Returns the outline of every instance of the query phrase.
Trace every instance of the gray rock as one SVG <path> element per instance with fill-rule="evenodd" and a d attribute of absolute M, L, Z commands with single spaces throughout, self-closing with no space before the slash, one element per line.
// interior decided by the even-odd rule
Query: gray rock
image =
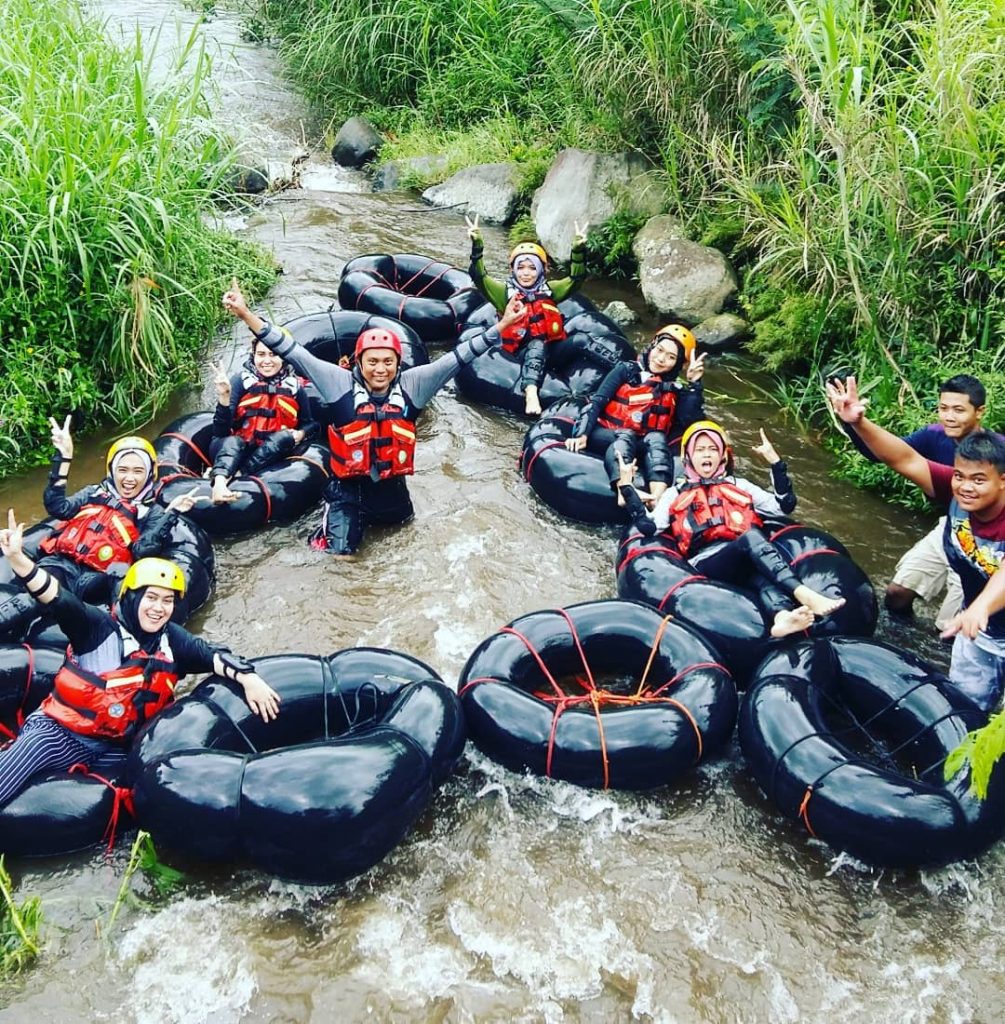
<path fill-rule="evenodd" d="M 402 188 L 401 182 L 407 176 L 414 175 L 424 177 L 443 172 L 447 165 L 447 157 L 433 155 L 425 155 L 399 160 L 386 161 L 377 168 L 372 180 L 372 188 L 374 192 L 395 191 Z"/>
<path fill-rule="evenodd" d="M 692 329 L 700 350 L 715 353 L 726 352 L 738 348 L 751 332 L 750 324 L 736 313 L 721 313 L 704 320 Z"/>
<path fill-rule="evenodd" d="M 626 183 L 612 185 L 611 196 L 617 211 L 625 211 L 643 217 L 652 218 L 662 214 L 666 204 L 666 185 L 664 175 L 657 170 L 648 170 L 630 177 Z"/>
<path fill-rule="evenodd" d="M 422 199 L 435 207 L 452 207 L 469 214 L 477 214 L 483 221 L 501 224 L 509 223 L 513 219 L 519 195 L 518 190 L 519 167 L 514 163 L 492 163 L 472 166 L 462 169 L 443 182 L 426 189 L 422 194 Z"/>
<path fill-rule="evenodd" d="M 555 259 L 564 262 L 570 257 L 575 221 L 595 226 L 605 223 L 617 211 L 612 193 L 646 171 L 647 166 L 643 158 L 633 153 L 603 154 L 576 149 L 566 149 L 559 153 L 548 172 L 543 184 L 535 193 L 531 209 L 536 233 L 542 244 Z"/>
<path fill-rule="evenodd" d="M 735 273 L 723 254 L 715 249 L 687 240 L 678 221 L 667 215 L 650 220 L 635 239 L 633 250 L 638 261 L 640 285 L 645 302 L 661 313 L 691 323 L 701 322 L 718 313 L 736 297 L 738 285 Z"/>
<path fill-rule="evenodd" d="M 626 326 L 639 322 L 640 316 L 626 304 L 620 301 L 611 301 L 601 312 L 619 326 Z"/>
<path fill-rule="evenodd" d="M 269 187 L 270 182 L 267 171 L 259 168 L 249 167 L 239 167 L 234 170 L 230 185 L 233 191 L 244 194 L 257 195 L 264 193 Z"/>
<path fill-rule="evenodd" d="M 360 117 L 351 117 L 340 127 L 332 151 L 332 157 L 335 163 L 345 166 L 357 168 L 373 161 L 382 145 L 383 139 L 368 121 Z"/>

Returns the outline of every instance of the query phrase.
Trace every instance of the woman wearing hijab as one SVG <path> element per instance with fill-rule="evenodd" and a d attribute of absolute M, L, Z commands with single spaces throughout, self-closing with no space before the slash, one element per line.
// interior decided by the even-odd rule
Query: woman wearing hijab
<path fill-rule="evenodd" d="M 49 515 L 60 521 L 51 535 L 41 542 L 39 564 L 81 599 L 94 603 L 110 603 L 117 583 L 133 560 L 158 554 L 167 543 L 177 516 L 190 510 L 195 502 L 194 491 L 177 496 L 165 509 L 152 505 L 152 494 L 157 475 L 156 452 L 148 440 L 130 435 L 112 443 L 106 455 L 106 476 L 99 484 L 89 485 L 69 496 L 65 493 L 74 450 L 68 415 L 62 425 L 50 417 L 55 455 L 42 501 Z M 0 605 L 0 633 L 15 634 L 39 612 L 33 601 L 19 592 Z"/>
<path fill-rule="evenodd" d="M 545 345 L 566 339 L 564 319 L 557 305 L 580 287 L 586 277 L 585 250 L 587 225 L 576 224 L 571 253 L 570 276 L 559 280 L 547 281 L 548 257 L 544 247 L 534 242 L 520 242 L 509 254 L 510 273 L 505 282 L 499 282 L 487 274 L 483 258 L 484 246 L 476 215 L 473 220 L 466 218 L 471 245 L 470 274 L 476 285 L 501 315 L 513 296 L 520 296 L 524 312 L 521 319 L 502 330 L 502 348 L 513 354 L 522 352 L 522 370 L 518 385 L 525 395 L 525 413 L 536 416 L 542 412 L 539 393 L 545 370 Z"/>
<path fill-rule="evenodd" d="M 0 530 L 0 548 L 28 595 L 51 613 L 70 640 L 65 661 L 57 673 L 52 694 L 26 720 L 16 740 L 0 753 L 0 807 L 14 797 L 39 771 L 65 770 L 78 763 L 97 771 L 113 772 L 122 766 L 131 741 L 139 727 L 173 701 L 175 688 L 180 677 L 192 672 L 213 672 L 242 685 L 248 705 L 268 723 L 278 715 L 279 697 L 244 659 L 194 636 L 171 619 L 176 598 L 184 595 L 185 579 L 179 566 L 160 558 L 141 558 L 128 569 L 111 612 L 83 603 L 50 572 L 32 561 L 22 549 L 23 527 L 9 509 L 7 529 Z"/>
<path fill-rule="evenodd" d="M 670 324 L 656 332 L 646 349 L 636 360 L 620 363 L 611 370 L 579 417 L 565 445 L 570 451 L 579 452 L 586 449 L 603 455 L 612 489 L 618 489 L 621 461 L 632 463 L 641 457 L 644 488 L 654 500 L 659 498 L 672 481 L 673 467 L 670 439 L 679 437 L 682 430 L 703 417 L 703 389 L 704 355 L 695 358 L 696 341 L 691 331 L 679 324 Z M 681 369 L 685 369 L 686 384 L 678 380 Z M 619 504 L 625 503 L 619 492 Z"/>
<path fill-rule="evenodd" d="M 775 625 L 790 633 L 792 624 L 802 622 L 796 628 L 806 628 L 816 616 L 828 615 L 844 604 L 844 599 L 832 599 L 801 583 L 784 558 L 762 530 L 763 518 L 790 514 L 797 501 L 786 467 L 762 430 L 761 444 L 753 449 L 771 466 L 773 494 L 735 473 L 733 455 L 724 429 L 709 419 L 693 423 L 682 436 L 681 451 L 685 475 L 661 495 L 650 517 L 632 484 L 634 464 L 621 462 L 621 491 L 637 528 L 648 537 L 659 531 L 674 543 L 681 557 L 688 559 L 714 542 L 723 542 L 701 558 L 701 574 L 726 583 L 742 582 L 757 574 L 770 586 L 778 587 L 796 603 L 795 613 L 779 613 L 786 621 Z"/>

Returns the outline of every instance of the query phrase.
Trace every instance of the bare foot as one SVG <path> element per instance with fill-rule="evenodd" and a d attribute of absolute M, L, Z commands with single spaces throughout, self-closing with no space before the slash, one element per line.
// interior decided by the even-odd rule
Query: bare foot
<path fill-rule="evenodd" d="M 525 414 L 537 416 L 541 414 L 542 408 L 537 387 L 531 385 L 526 388 L 525 393 Z"/>
<path fill-rule="evenodd" d="M 226 478 L 222 476 L 218 476 L 214 478 L 211 492 L 211 499 L 214 504 L 222 504 L 234 502 L 239 498 L 239 494 L 230 490 L 227 484 Z"/>
<path fill-rule="evenodd" d="M 802 605 L 794 609 L 779 611 L 776 615 L 770 631 L 772 637 L 779 638 L 807 630 L 812 624 L 815 617 L 813 613 L 808 607 Z"/>
<path fill-rule="evenodd" d="M 794 599 L 806 607 L 816 616 L 825 616 L 833 612 L 845 604 L 845 599 L 841 598 L 834 599 L 819 593 L 804 585 L 800 585 L 793 592 Z"/>

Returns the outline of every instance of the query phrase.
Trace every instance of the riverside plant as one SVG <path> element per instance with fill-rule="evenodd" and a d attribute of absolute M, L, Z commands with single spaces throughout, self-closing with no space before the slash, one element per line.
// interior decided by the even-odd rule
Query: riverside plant
<path fill-rule="evenodd" d="M 231 160 L 226 144 L 211 128 L 205 97 L 210 63 L 195 29 L 165 68 L 139 37 L 126 48 L 110 44 L 100 24 L 87 17 L 73 0 L 9 0 L 0 9 L 0 335 L 5 354 L 5 372 L 0 391 L 5 423 L 0 445 L 0 472 L 36 459 L 49 414 L 73 410 L 84 421 L 107 417 L 125 425 L 146 420 L 180 381 L 194 377 L 195 356 L 221 318 L 219 295 L 235 272 L 255 291 L 271 280 L 272 268 L 262 253 L 214 229 L 206 218 L 222 191 Z"/>
<path fill-rule="evenodd" d="M 0 978 L 9 978 L 30 967 L 39 954 L 39 932 L 42 921 L 41 905 L 39 897 L 32 897 L 20 904 L 14 901 L 12 881 L 4 865 L 4 857 L 0 855 L 0 952 Z"/>

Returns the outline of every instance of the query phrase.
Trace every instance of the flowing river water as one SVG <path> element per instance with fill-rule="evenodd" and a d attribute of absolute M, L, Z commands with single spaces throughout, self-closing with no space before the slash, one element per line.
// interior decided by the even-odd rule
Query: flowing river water
<path fill-rule="evenodd" d="M 179 893 L 145 908 L 126 905 L 111 928 L 107 923 L 123 874 L 128 850 L 12 865 L 18 896 L 40 894 L 45 915 L 44 952 L 36 967 L 0 992 L 0 1021 L 215 1022 L 413 1021 L 910 1022 L 1000 1021 L 1005 1018 L 1005 981 L 1001 973 L 1005 844 L 973 862 L 935 872 L 883 873 L 843 860 L 774 811 L 749 778 L 735 745 L 676 786 L 641 795 L 590 791 L 503 771 L 471 749 L 412 833 L 382 864 L 349 884 L 319 889 L 279 883 L 244 869 L 193 870 Z M 424 413 L 414 493 L 416 522 L 394 531 L 373 530 L 358 561 L 344 564 L 310 551 L 304 542 L 316 516 L 217 544 L 218 587 L 193 628 L 252 657 L 290 651 L 324 654 L 357 644 L 392 647 L 422 658 L 453 684 L 468 654 L 484 638 L 523 612 L 614 595 L 615 531 L 567 522 L 537 501 L 514 468 L 525 424 L 519 418 L 475 407 L 447 390 Z M 417 251 L 464 266 L 468 242 L 457 211 L 429 212 L 413 194 L 372 194 L 363 175 L 334 168 L 323 148 L 312 152 L 301 191 L 280 193 L 230 227 L 272 248 L 285 269 L 268 298 L 269 313 L 279 321 L 332 304 L 342 264 L 359 253 Z M 888 578 L 897 556 L 931 521 L 904 513 L 829 477 L 830 456 L 799 433 L 724 359 L 706 374 L 712 412 L 730 427 L 741 456 L 764 425 L 791 467 L 800 497 L 800 517 L 840 536 L 878 585 Z M 270 50 L 242 42 L 236 18 L 221 13 L 200 29 L 215 56 L 218 116 L 278 169 L 318 132 L 302 102 L 282 81 Z M 137 24 L 166 51 L 197 19 L 173 0 L 104 0 L 96 7 L 128 40 Z M 3 482 L 0 499 L 31 522 L 41 515 L 42 470 Z M 880 635 L 945 662 L 929 631 L 882 621 Z M 71 484 L 98 478 L 106 437 L 83 439 Z M 174 409 L 147 428 L 152 437 L 173 415 L 209 405 L 210 386 L 180 396 Z M 211 355 L 237 366 L 247 339 L 240 331 L 220 337 Z M 642 310 L 637 293 L 593 283 L 585 291 L 597 301 L 620 297 Z M 487 252 L 505 252 L 502 232 L 488 231 Z"/>

